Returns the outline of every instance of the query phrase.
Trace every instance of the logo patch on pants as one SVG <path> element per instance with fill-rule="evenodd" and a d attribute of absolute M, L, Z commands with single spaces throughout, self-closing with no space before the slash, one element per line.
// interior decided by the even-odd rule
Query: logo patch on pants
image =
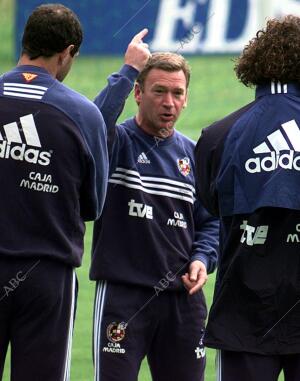
<path fill-rule="evenodd" d="M 108 325 L 106 332 L 108 341 L 107 346 L 103 347 L 103 352 L 105 352 L 117 354 L 126 354 L 126 349 L 122 348 L 120 343 L 125 337 L 127 325 L 123 322 L 119 323 L 113 322 Z"/>

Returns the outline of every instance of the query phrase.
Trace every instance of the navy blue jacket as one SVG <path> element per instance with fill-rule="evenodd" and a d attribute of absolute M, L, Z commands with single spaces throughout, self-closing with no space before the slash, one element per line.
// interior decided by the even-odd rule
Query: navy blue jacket
<path fill-rule="evenodd" d="M 300 86 L 296 84 L 271 83 L 264 86 L 256 87 L 256 100 L 204 130 L 196 148 L 197 191 L 203 203 L 212 214 L 221 218 L 221 229 L 220 252 L 214 300 L 209 317 L 205 339 L 206 346 L 233 351 L 242 351 L 266 354 L 300 353 L 300 258 L 299 254 L 300 230 L 300 129 Z"/>
<path fill-rule="evenodd" d="M 0 77 L 0 171 L 2 179 L 0 190 L 1 207 L 0 220 L 1 233 L 0 240 L 0 255 L 20 257 L 50 257 L 74 266 L 80 266 L 83 251 L 84 220 L 98 219 L 102 210 L 106 191 L 108 172 L 108 162 L 105 124 L 99 111 L 92 102 L 64 85 L 55 79 L 44 69 L 34 66 L 19 66 Z"/>
<path fill-rule="evenodd" d="M 170 137 L 162 139 L 148 135 L 138 126 L 134 118 L 129 119 L 120 125 L 115 126 L 116 118 L 120 113 L 126 98 L 130 92 L 137 74 L 136 70 L 125 65 L 120 72 L 109 77 L 108 87 L 97 97 L 96 102 L 102 113 L 108 127 L 109 145 L 111 156 L 110 178 L 107 197 L 101 219 L 95 223 L 91 275 L 91 279 L 101 279 L 149 287 L 153 287 L 169 274 L 177 275 L 169 286 L 169 290 L 182 288 L 180 275 L 186 271 L 190 261 L 198 259 L 206 264 L 208 272 L 212 272 L 216 264 L 217 250 L 218 222 L 209 215 L 195 196 L 194 142 L 177 131 Z"/>

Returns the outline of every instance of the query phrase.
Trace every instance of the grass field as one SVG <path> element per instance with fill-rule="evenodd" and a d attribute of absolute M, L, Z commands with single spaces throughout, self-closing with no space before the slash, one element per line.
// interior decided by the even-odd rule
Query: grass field
<path fill-rule="evenodd" d="M 189 106 L 185 109 L 177 126 L 179 130 L 194 139 L 198 138 L 203 127 L 250 101 L 253 97 L 253 91 L 245 88 L 237 82 L 234 75 L 232 58 L 228 56 L 223 56 L 211 57 L 191 57 L 189 61 L 192 68 L 192 79 L 189 92 Z M 78 305 L 73 344 L 71 377 L 72 381 L 91 381 L 93 377 L 91 349 L 92 308 L 94 293 L 94 284 L 88 281 L 88 271 L 90 260 L 91 230 L 92 225 L 88 223 L 85 238 L 85 253 L 83 265 L 78 271 L 79 282 L 80 286 Z M 72 71 L 65 83 L 93 100 L 99 90 L 105 86 L 107 76 L 113 71 L 118 70 L 122 63 L 122 58 L 100 57 L 79 57 L 76 61 Z M 15 64 L 14 59 L 12 39 L 13 39 L 13 0 L 0 0 L 0 13 L 1 17 L 0 30 L 1 39 L 0 56 L 0 73 L 4 72 Z M 206 376 L 206 381 L 211 381 L 215 379 L 214 372 L 214 352 L 209 349 Z M 136 109 L 132 96 L 128 101 L 120 121 L 132 115 Z M 214 276 L 211 276 L 205 288 L 208 304 L 210 304 L 213 290 Z M 142 365 L 139 381 L 151 381 L 146 361 Z M 8 363 L 3 380 L 8 381 Z"/>

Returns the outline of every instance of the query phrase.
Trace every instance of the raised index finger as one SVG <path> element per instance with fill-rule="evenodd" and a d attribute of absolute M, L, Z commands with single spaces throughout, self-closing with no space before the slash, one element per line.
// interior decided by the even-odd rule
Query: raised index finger
<path fill-rule="evenodd" d="M 145 36 L 147 35 L 148 31 L 147 27 L 146 29 L 145 27 L 143 30 L 136 34 L 133 38 L 131 42 L 138 43 L 140 43 Z"/>

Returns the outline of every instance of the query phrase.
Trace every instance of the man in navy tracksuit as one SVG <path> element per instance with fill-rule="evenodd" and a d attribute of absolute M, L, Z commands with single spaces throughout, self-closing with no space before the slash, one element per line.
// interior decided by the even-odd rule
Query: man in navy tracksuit
<path fill-rule="evenodd" d="M 300 233 L 300 155 L 300 61 L 298 55 L 300 48 L 300 18 L 289 16 L 281 20 L 269 20 L 265 31 L 260 31 L 244 50 L 235 67 L 238 78 L 247 86 L 256 86 L 256 95 L 254 101 L 204 130 L 196 148 L 198 190 L 203 203 L 212 214 L 221 217 L 221 249 L 214 300 L 210 313 L 204 342 L 207 346 L 218 349 L 218 381 L 276 381 L 282 369 L 287 381 L 298 381 L 300 377 L 300 261 L 299 251 Z"/>
<path fill-rule="evenodd" d="M 218 224 L 202 206 L 195 194 L 194 161 L 194 142 L 175 130 L 174 125 L 187 101 L 187 90 L 190 73 L 186 61 L 179 55 L 170 53 L 154 54 L 140 73 L 135 88 L 135 99 L 138 105 L 138 114 L 115 127 L 115 115 L 119 114 L 138 74 L 133 62 L 129 62 L 128 51 L 124 61 L 132 66 L 125 65 L 120 72 L 109 76 L 108 86 L 95 101 L 103 113 L 108 129 L 111 164 L 108 194 L 101 219 L 95 223 L 91 272 L 91 278 L 97 281 L 94 318 L 94 347 L 95 381 L 136 381 L 142 360 L 146 355 L 154 381 L 196 381 L 203 380 L 205 353 L 202 341 L 206 316 L 206 306 L 202 290 L 196 293 L 204 284 L 208 274 L 214 270 L 216 262 Z M 143 41 L 135 41 L 138 50 Z M 182 279 L 189 292 L 184 289 Z M 134 48 L 131 43 L 129 50 Z"/>
<path fill-rule="evenodd" d="M 26 25 L 22 42 L 22 53 L 18 66 L 0 77 L 0 167 L 1 179 L 0 196 L 1 202 L 0 225 L 1 229 L 0 240 L 0 380 L 2 375 L 8 344 L 11 346 L 11 381 L 64 381 L 69 379 L 69 372 L 74 314 L 76 299 L 76 281 L 74 268 L 80 265 L 83 252 L 84 221 L 99 217 L 104 201 L 108 171 L 105 124 L 97 107 L 81 95 L 61 84 L 72 64 L 82 40 L 82 32 L 80 24 L 74 12 L 59 4 L 40 6 L 34 10 Z"/>

